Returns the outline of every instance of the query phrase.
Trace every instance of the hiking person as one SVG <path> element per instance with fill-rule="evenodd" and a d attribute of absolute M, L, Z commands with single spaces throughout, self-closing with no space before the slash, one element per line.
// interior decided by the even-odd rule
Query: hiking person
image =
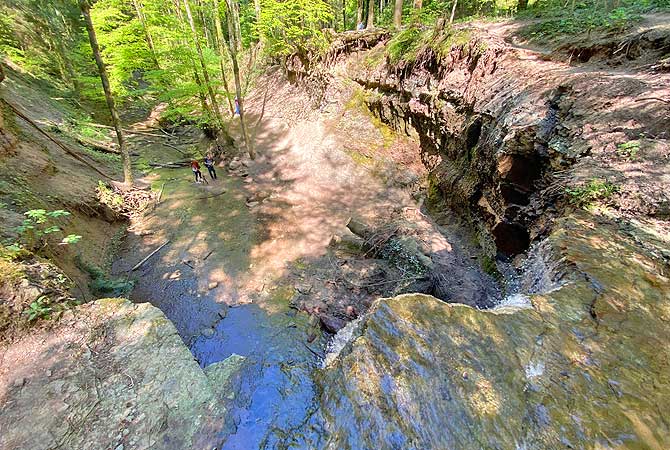
<path fill-rule="evenodd" d="M 234 99 L 235 104 L 235 108 L 234 115 L 239 115 L 240 113 L 239 101 L 238 97 L 235 97 L 235 101 Z"/>
<path fill-rule="evenodd" d="M 192 170 L 194 174 L 196 184 L 204 181 L 203 175 L 202 174 L 200 170 L 200 166 L 198 162 L 196 160 L 192 160 L 191 165 Z"/>
<path fill-rule="evenodd" d="M 206 167 L 212 180 L 216 180 L 217 176 L 216 172 L 214 168 L 214 159 L 212 154 L 208 153 L 205 158 L 204 160 L 204 164 Z"/>
<path fill-rule="evenodd" d="M 361 21 L 357 26 L 357 31 L 361 31 L 365 29 L 365 24 Z"/>

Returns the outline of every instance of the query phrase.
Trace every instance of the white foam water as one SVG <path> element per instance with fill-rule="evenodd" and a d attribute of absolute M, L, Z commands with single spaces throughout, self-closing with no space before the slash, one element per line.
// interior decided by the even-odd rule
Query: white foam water
<path fill-rule="evenodd" d="M 322 363 L 322 369 L 333 363 L 338 357 L 347 344 L 357 337 L 363 320 L 365 316 L 361 314 L 361 316 L 350 322 L 343 328 L 338 331 L 327 344 L 325 357 Z"/>
<path fill-rule="evenodd" d="M 527 295 L 516 293 L 506 297 L 500 301 L 497 305 L 492 308 L 493 311 L 500 312 L 512 312 L 516 310 L 523 309 L 528 309 L 532 308 L 531 299 Z"/>

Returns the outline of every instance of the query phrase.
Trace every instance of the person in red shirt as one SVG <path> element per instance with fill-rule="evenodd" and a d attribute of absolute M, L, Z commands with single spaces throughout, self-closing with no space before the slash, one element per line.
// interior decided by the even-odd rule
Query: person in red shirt
<path fill-rule="evenodd" d="M 202 174 L 200 170 L 200 166 L 198 162 L 196 160 L 192 160 L 191 165 L 192 170 L 194 174 L 195 180 L 196 183 L 200 183 L 204 181 L 203 175 Z"/>

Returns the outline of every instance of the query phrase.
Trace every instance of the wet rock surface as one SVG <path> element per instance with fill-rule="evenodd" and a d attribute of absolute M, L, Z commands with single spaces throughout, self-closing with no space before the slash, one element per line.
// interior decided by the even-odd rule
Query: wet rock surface
<path fill-rule="evenodd" d="M 226 381 L 233 377 L 239 366 L 232 359 L 207 370 L 214 382 L 210 381 L 184 345 L 175 328 L 158 309 L 148 304 L 131 304 L 128 300 L 106 299 L 79 307 L 66 314 L 53 330 L 33 333 L 14 345 L 1 349 L 4 356 L 0 365 L 0 431 L 0 449 L 46 449 L 61 448 L 82 449 L 119 448 L 210 449 L 220 444 L 222 433 L 232 430 L 233 424 L 226 422 L 225 398 L 230 394 Z"/>
<path fill-rule="evenodd" d="M 622 237 L 618 225 L 605 219 L 582 214 L 562 220 L 560 229 L 549 238 L 542 249 L 552 251 L 551 277 L 558 289 L 532 296 L 529 307 L 511 307 L 482 311 L 462 305 L 448 305 L 426 295 L 407 295 L 381 300 L 359 326 L 350 343 L 319 377 L 323 388 L 321 407 L 327 433 L 322 445 L 326 448 L 601 448 L 666 448 L 670 443 L 670 428 L 666 420 L 670 396 L 670 354 L 665 343 L 670 337 L 670 283 L 667 265 L 633 241 Z"/>

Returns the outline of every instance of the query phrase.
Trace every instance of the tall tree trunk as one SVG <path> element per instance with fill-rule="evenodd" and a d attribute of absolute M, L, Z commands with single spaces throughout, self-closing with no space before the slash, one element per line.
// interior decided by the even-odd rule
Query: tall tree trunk
<path fill-rule="evenodd" d="M 362 23 L 363 19 L 363 10 L 364 8 L 363 4 L 364 0 L 357 0 L 357 12 L 356 29 L 358 29 L 359 24 Z"/>
<path fill-rule="evenodd" d="M 395 0 L 393 25 L 395 29 L 400 29 L 402 24 L 402 18 L 403 0 Z"/>
<path fill-rule="evenodd" d="M 250 158 L 255 160 L 255 151 L 248 135 L 245 121 L 244 102 L 242 97 L 241 80 L 239 67 L 237 57 L 237 50 L 240 44 L 237 42 L 238 36 L 237 31 L 239 28 L 239 15 L 235 14 L 236 8 L 236 4 L 235 0 L 225 0 L 227 8 L 227 24 L 229 36 L 228 47 L 233 67 L 233 71 L 235 80 L 236 96 L 238 101 L 240 122 L 242 132 L 242 136 Z M 213 0 L 216 9 L 218 12 L 218 0 Z"/>
<path fill-rule="evenodd" d="M 91 48 L 97 65 L 103 88 L 106 100 L 112 119 L 112 123 L 115 130 L 120 151 L 122 158 L 124 177 L 124 183 L 130 187 L 133 183 L 133 178 L 130 157 L 128 150 L 126 146 L 119 117 L 115 107 L 114 99 L 111 90 L 106 68 L 102 59 L 95 31 L 90 14 L 90 7 L 89 0 L 80 0 L 80 7 L 88 34 Z"/>
<path fill-rule="evenodd" d="M 54 13 L 55 17 L 59 18 L 62 23 L 62 35 L 56 38 L 57 44 L 56 43 L 57 50 L 73 89 L 76 98 L 80 98 L 81 84 L 78 79 L 71 60 L 68 56 L 66 42 L 71 44 L 72 40 L 71 34 L 69 31 L 66 20 L 62 13 L 56 8 L 54 6 Z M 58 25 L 57 25 L 50 20 L 48 22 L 53 26 L 52 30 L 57 30 Z M 66 35 L 68 39 L 64 39 Z"/>
<path fill-rule="evenodd" d="M 224 37 L 220 17 L 219 5 L 217 0 L 214 0 L 214 16 L 216 37 L 220 63 L 220 67 L 223 84 L 226 92 L 226 97 L 231 115 L 234 114 L 233 104 L 230 97 L 230 92 L 225 70 L 224 60 L 225 56 L 224 43 Z"/>
<path fill-rule="evenodd" d="M 346 0 L 343 0 L 342 18 L 343 24 L 343 31 L 347 31 L 348 27 L 347 21 L 346 2 Z"/>
<path fill-rule="evenodd" d="M 152 59 L 156 68 L 160 70 L 160 64 L 159 64 L 152 36 L 148 28 L 145 15 L 141 5 L 140 0 L 132 0 L 133 5 L 136 11 L 137 16 L 143 29 L 147 43 L 152 55 Z"/>
<path fill-rule="evenodd" d="M 256 21 L 257 23 L 260 21 L 261 9 L 261 5 L 260 0 L 254 0 L 254 4 Z"/>
<path fill-rule="evenodd" d="M 373 28 L 374 26 L 374 10 L 375 0 L 369 0 L 368 3 L 367 27 L 369 29 Z"/>
<path fill-rule="evenodd" d="M 454 23 L 454 17 L 456 14 L 456 7 L 458 4 L 458 0 L 454 0 L 454 4 L 451 8 L 451 15 L 449 18 L 449 24 Z"/>
<path fill-rule="evenodd" d="M 180 37 L 179 44 L 188 49 L 188 58 L 191 64 L 193 79 L 198 89 L 198 94 L 203 112 L 209 122 L 213 122 L 215 119 L 213 113 L 208 104 L 206 98 L 206 90 L 203 84 L 197 69 L 197 65 L 192 55 L 191 50 L 185 38 Z M 175 9 L 175 13 L 180 25 L 179 34 L 180 36 L 184 36 L 185 23 L 181 9 L 181 5 L 180 0 L 173 0 L 173 5 Z"/>
<path fill-rule="evenodd" d="M 202 24 L 202 28 L 205 36 L 205 40 L 210 48 L 215 48 L 215 43 L 212 35 L 211 35 L 209 27 L 207 22 L 207 18 L 204 12 L 203 4 L 201 0 L 197 0 L 198 11 L 199 18 Z"/>
<path fill-rule="evenodd" d="M 57 39 L 56 48 L 58 54 L 62 62 L 67 76 L 72 86 L 75 97 L 79 98 L 80 96 L 81 87 L 71 61 L 67 55 L 65 45 L 63 39 Z"/>
<path fill-rule="evenodd" d="M 206 86 L 211 105 L 218 123 L 221 128 L 223 127 L 223 118 L 216 99 L 216 96 L 212 87 L 211 82 L 204 58 L 201 45 L 200 46 L 199 38 L 191 12 L 189 4 L 189 0 L 183 0 L 188 21 L 191 28 L 193 38 L 200 62 L 203 74 L 204 82 Z"/>
<path fill-rule="evenodd" d="M 414 8 L 418 10 L 420 10 L 421 9 L 423 4 L 423 0 L 414 0 Z"/>

